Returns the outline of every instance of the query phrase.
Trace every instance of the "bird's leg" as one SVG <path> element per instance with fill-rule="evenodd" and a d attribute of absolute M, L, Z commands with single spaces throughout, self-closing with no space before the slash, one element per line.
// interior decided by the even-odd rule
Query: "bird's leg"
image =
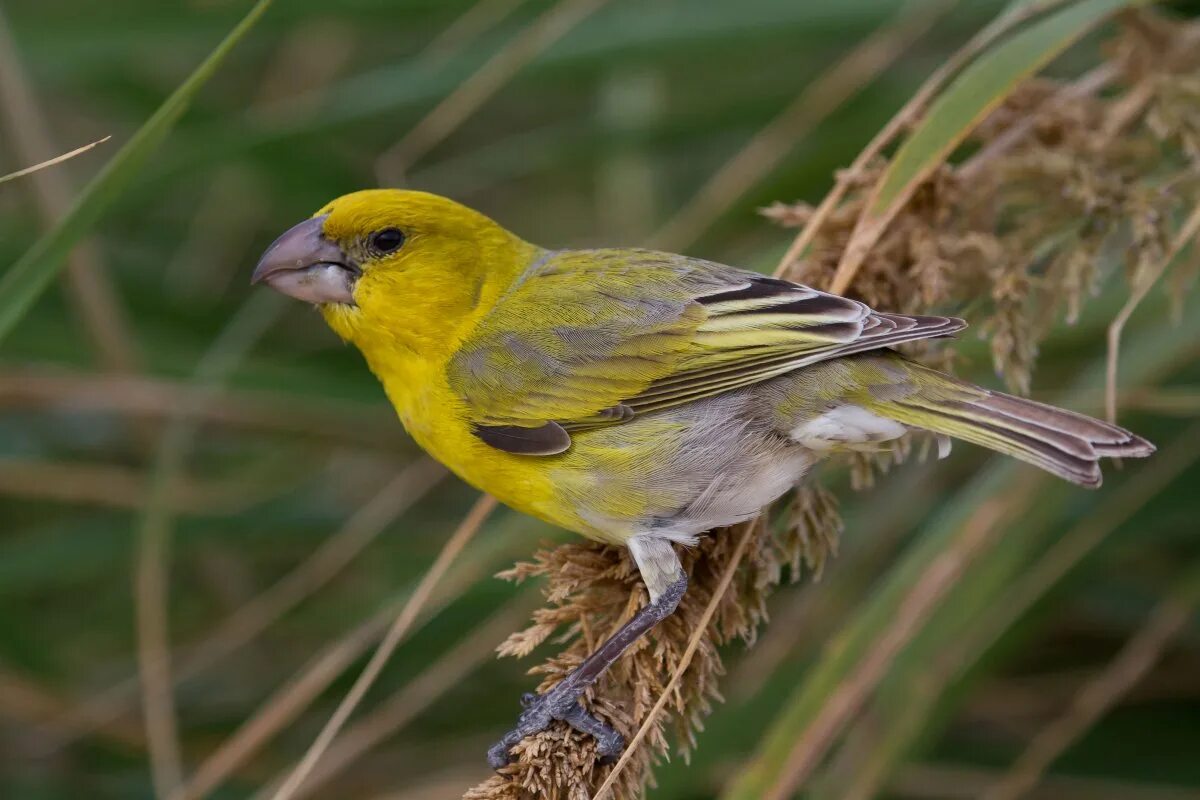
<path fill-rule="evenodd" d="M 521 699 L 525 709 L 519 716 L 517 726 L 488 751 L 488 764 L 497 769 L 510 762 L 509 749 L 524 738 L 546 729 L 553 720 L 563 720 L 576 729 L 594 736 L 597 740 L 597 751 L 603 759 L 611 759 L 619 755 L 624 745 L 623 737 L 615 730 L 585 710 L 579 701 L 584 692 L 638 639 L 674 611 L 687 587 L 687 578 L 681 575 L 657 600 L 644 607 L 627 623 L 601 645 L 559 683 L 542 695 L 527 694 Z"/>
<path fill-rule="evenodd" d="M 651 594 L 651 602 L 593 652 L 559 683 L 542 695 L 527 694 L 521 699 L 525 709 L 519 716 L 517 725 L 487 752 L 489 764 L 496 770 L 510 762 L 509 749 L 524 738 L 546 729 L 554 719 L 565 721 L 574 728 L 597 738 L 597 753 L 606 761 L 615 759 L 624 747 L 623 737 L 614 729 L 585 710 L 579 701 L 584 692 L 638 639 L 675 611 L 687 588 L 688 581 L 669 541 L 642 535 L 635 537 L 628 543 Z"/>

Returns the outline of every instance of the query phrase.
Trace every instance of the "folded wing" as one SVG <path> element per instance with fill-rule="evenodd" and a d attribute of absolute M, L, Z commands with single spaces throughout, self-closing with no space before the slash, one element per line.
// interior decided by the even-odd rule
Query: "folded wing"
<path fill-rule="evenodd" d="M 489 444 L 515 453 L 549 455 L 570 447 L 569 431 L 620 423 L 644 414 L 757 383 L 819 361 L 919 339 L 950 335 L 966 326 L 956 318 L 875 313 L 863 303 L 788 282 L 684 256 L 640 250 L 592 250 L 548 254 L 503 296 L 446 367 L 450 386 L 465 400 L 477 435 Z"/>

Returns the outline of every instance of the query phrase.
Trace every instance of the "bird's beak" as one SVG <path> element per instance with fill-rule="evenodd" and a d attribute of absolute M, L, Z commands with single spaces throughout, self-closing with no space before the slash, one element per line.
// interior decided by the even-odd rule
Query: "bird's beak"
<path fill-rule="evenodd" d="M 322 231 L 326 216 L 319 216 L 307 220 L 291 228 L 275 240 L 259 261 L 252 275 L 252 284 L 263 282 L 279 292 L 304 301 L 316 304 L 335 303 L 354 305 L 353 287 L 361 273 L 357 265 L 334 243 L 323 237 Z"/>

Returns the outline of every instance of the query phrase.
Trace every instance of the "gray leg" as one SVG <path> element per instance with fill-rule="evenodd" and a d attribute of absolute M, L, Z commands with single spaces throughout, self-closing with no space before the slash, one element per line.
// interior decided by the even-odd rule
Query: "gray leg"
<path fill-rule="evenodd" d="M 527 694 L 521 699 L 525 709 L 518 718 L 517 726 L 488 751 L 488 762 L 496 770 L 510 762 L 509 749 L 524 738 L 546 729 L 554 719 L 565 721 L 577 730 L 590 734 L 597 739 L 597 750 L 603 761 L 615 760 L 624 747 L 623 737 L 615 730 L 587 712 L 579 702 L 581 696 L 634 642 L 675 611 L 689 584 L 668 541 L 639 536 L 629 543 L 651 595 L 651 601 L 558 684 L 542 695 Z"/>

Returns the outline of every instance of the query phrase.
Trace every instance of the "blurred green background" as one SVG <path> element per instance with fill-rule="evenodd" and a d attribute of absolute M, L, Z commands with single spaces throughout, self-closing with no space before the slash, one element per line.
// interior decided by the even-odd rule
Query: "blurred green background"
<path fill-rule="evenodd" d="M 702 185 L 820 74 L 902 8 L 892 0 L 345 1 L 280 0 L 228 58 L 168 140 L 72 258 L 72 273 L 108 276 L 111 304 L 67 278 L 40 300 L 0 348 L 0 797 L 43 799 L 154 797 L 137 694 L 135 571 L 156 441 L 171 413 L 187 405 L 189 375 L 240 307 L 264 328 L 210 405 L 180 478 L 164 490 L 175 525 L 169 548 L 169 624 L 175 666 L 201 661 L 174 689 L 185 770 L 190 773 L 318 654 L 394 604 L 419 580 L 475 493 L 418 458 L 357 354 L 339 343 L 309 308 L 276 302 L 246 285 L 257 256 L 278 233 L 342 192 L 380 184 L 404 184 L 456 197 L 534 241 L 551 246 L 663 244 L 711 259 L 770 271 L 792 237 L 755 213 L 773 201 L 814 201 L 932 71 L 1004 6 L 1003 2 L 959 2 L 873 83 L 783 149 L 780 160 L 690 230 L 664 227 Z M 1040 483 L 1013 530 L 1040 530 L 979 588 L 982 616 L 1068 531 L 1096 539 L 958 673 L 930 688 L 922 674 L 957 645 L 974 618 L 930 626 L 899 659 L 810 791 L 814 797 L 852 797 L 850 777 L 880 770 L 878 797 L 974 798 L 1148 625 L 1152 609 L 1200 557 L 1196 342 L 1154 377 L 1164 388 L 1121 417 L 1170 456 L 1113 470 L 1097 494 Z M 237 22 L 249 4 L 230 0 L 8 0 L 2 3 L 0 174 L 34 162 L 22 135 L 55 154 L 110 134 L 114 140 L 49 172 L 0 185 L 0 264 L 13 264 L 69 199 Z M 404 799 L 454 797 L 486 775 L 483 750 L 510 723 L 537 659 L 494 661 L 489 650 L 520 623 L 536 596 L 488 576 L 561 534 L 504 510 L 487 522 L 369 696 L 363 714 L 382 712 L 374 740 L 313 796 Z M 834 475 L 847 523 L 842 553 L 818 584 L 806 580 L 773 596 L 771 621 L 755 649 L 730 648 L 724 694 L 689 764 L 677 758 L 661 768 L 652 798 L 712 798 L 738 770 L 834 634 L 850 623 L 926 531 L 961 513 L 963 498 L 1002 500 L 1020 484 L 991 479 L 986 455 L 963 445 L 947 461 L 900 466 L 869 492 L 853 493 Z M 1137 681 L 1053 766 L 1037 797 L 1200 798 L 1200 625 L 1193 614 Z M 277 732 L 235 762 L 209 796 L 250 798 L 302 753 L 364 662 L 360 646 Z M 1075 327 L 1058 329 L 1042 350 L 1033 395 L 1050 400 L 1104 358 L 1104 329 L 1126 292 L 1114 282 Z M 1126 345 L 1132 359 L 1190 331 L 1166 326 L 1164 298 L 1155 292 L 1131 322 Z M 499 53 L 496 88 L 445 133 L 426 115 L 448 96 L 472 99 L 474 72 Z M 966 372 L 993 386 L 985 342 L 969 335 L 960 344 Z M 1072 52 L 1056 69 L 1095 62 L 1095 44 Z M 570 29 L 542 48 L 536 34 L 558 23 Z M 1082 394 L 1082 411 L 1101 413 L 1099 388 Z"/>

